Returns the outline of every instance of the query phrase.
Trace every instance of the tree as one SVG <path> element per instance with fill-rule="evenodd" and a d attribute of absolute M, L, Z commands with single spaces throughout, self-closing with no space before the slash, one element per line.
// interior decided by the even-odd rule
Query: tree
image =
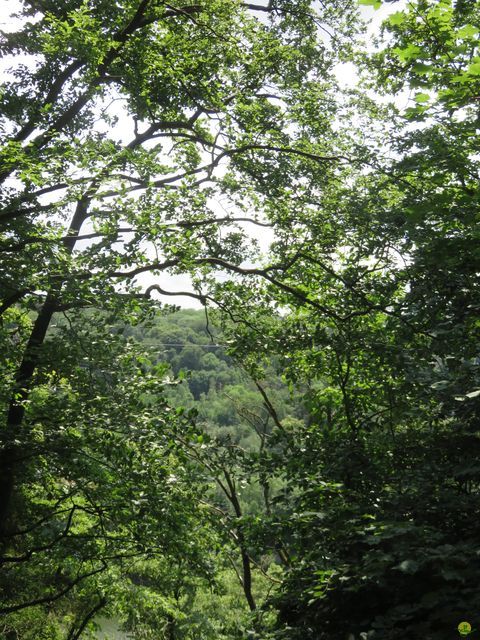
<path fill-rule="evenodd" d="M 29 627 L 29 608 L 39 612 L 32 633 L 37 633 L 54 610 L 59 628 L 72 618 L 71 637 L 79 637 L 105 602 L 109 582 L 118 571 L 125 577 L 125 558 L 177 551 L 172 532 L 186 532 L 184 551 L 203 576 L 187 524 L 198 515 L 188 484 L 169 484 L 170 476 L 183 478 L 182 454 L 175 446 L 175 429 L 189 430 L 189 419 L 173 416 L 162 395 L 149 405 L 152 387 L 162 388 L 163 369 L 132 353 L 126 341 L 112 335 L 112 322 L 132 322 L 146 311 L 151 293 L 177 294 L 156 283 L 143 288 L 135 279 L 143 274 L 190 273 L 194 290 L 186 294 L 208 303 L 216 292 L 215 271 L 280 282 L 291 261 L 290 255 L 270 265 L 247 267 L 244 262 L 255 254 L 239 224 L 267 225 L 275 222 L 277 195 L 305 191 L 298 179 L 306 172 L 324 176 L 348 160 L 338 155 L 326 110 L 335 111 L 331 85 L 323 79 L 351 15 L 350 2 L 335 2 L 318 17 L 307 1 L 270 3 L 266 6 L 221 0 L 175 6 L 159 0 L 123 0 L 117 4 L 80 1 L 23 1 L 20 28 L 2 35 L 2 53 L 14 62 L 1 96 L 3 144 L 1 152 L 1 306 L 3 353 L 2 399 L 5 419 L 0 458 L 0 513 L 2 561 L 4 566 L 2 612 L 7 616 L 6 635 Z M 305 125 L 318 94 L 325 102 L 322 124 Z M 318 49 L 317 28 L 327 29 L 329 21 L 335 24 L 335 36 Z M 214 201 L 228 197 L 227 213 L 220 215 Z M 86 307 L 101 310 L 103 314 L 78 313 Z M 326 136 L 311 139 L 309 126 Z"/>
<path fill-rule="evenodd" d="M 390 37 L 375 54 L 364 57 L 351 48 L 356 2 L 332 2 L 317 15 L 314 3 L 279 0 L 261 5 L 221 0 L 176 6 L 157 0 L 124 0 L 114 6 L 72 0 L 68 2 L 24 2 L 21 29 L 3 36 L 3 53 L 26 56 L 3 89 L 1 335 L 5 356 L 1 391 L 5 417 L 0 465 L 4 635 L 68 632 L 72 640 L 88 630 L 97 611 L 126 605 L 121 614 L 139 637 L 161 622 L 165 638 L 191 633 L 182 626 L 196 584 L 211 584 L 220 547 L 238 549 L 244 595 L 258 622 L 269 607 L 276 611 L 276 624 L 252 627 L 251 635 L 292 639 L 355 637 L 444 637 L 472 613 L 477 600 L 478 546 L 478 230 L 478 3 L 419 0 L 391 14 L 385 26 Z M 151 314 L 153 293 L 178 295 L 156 278 L 188 273 L 193 288 L 185 294 L 220 310 L 229 352 L 252 374 L 260 407 L 253 410 L 252 392 L 229 388 L 231 404 L 237 404 L 258 435 L 258 448 L 240 448 L 231 433 L 208 440 L 191 412 L 172 409 L 163 388 L 174 381 L 157 357 L 150 359 L 118 330 Z M 262 553 L 283 563 L 281 583 L 267 601 L 256 598 L 251 582 L 254 564 Z M 202 418 L 212 420 L 226 407 L 211 384 L 212 357 L 191 379 L 191 402 L 213 402 Z M 373 99 L 363 90 L 338 93 L 332 73 L 338 60 L 356 60 L 376 95 Z M 294 415 L 282 416 L 272 381 L 274 369 L 302 403 Z M 257 518 L 239 495 L 239 486 L 253 476 L 266 511 Z M 273 228 L 276 235 L 264 259 L 244 229 L 247 225 Z M 197 344 L 171 353 L 172 367 L 199 366 L 204 358 Z M 411 89 L 413 104 L 404 111 L 388 103 L 388 95 Z M 135 586 L 144 620 L 139 622 L 126 594 Z M 204 504 L 215 481 L 227 502 Z M 202 623 L 194 628 L 208 637 L 217 632 Z M 114 581 L 119 585 L 114 602 L 108 601 Z M 223 527 L 211 514 L 217 507 Z"/>
<path fill-rule="evenodd" d="M 316 223 L 305 217 L 283 246 L 299 258 L 290 272 L 291 284 L 305 292 L 304 303 L 288 291 L 273 294 L 286 314 L 274 319 L 259 294 L 255 315 L 243 311 L 246 323 L 233 349 L 257 376 L 275 352 L 279 370 L 302 397 L 310 417 L 292 431 L 280 430 L 277 437 L 284 451 L 273 474 L 287 478 L 287 490 L 278 503 L 273 527 L 294 559 L 276 603 L 279 610 L 278 637 L 292 638 L 385 637 L 441 638 L 454 631 L 462 618 L 471 619 L 479 591 L 473 576 L 478 570 L 478 430 L 478 284 L 478 138 L 474 133 L 478 125 L 478 3 L 427 2 L 422 0 L 392 14 L 386 24 L 391 38 L 381 51 L 369 57 L 368 70 L 377 74 L 376 91 L 386 93 L 413 89 L 413 105 L 402 112 L 392 105 L 385 110 L 370 104 L 370 127 L 363 171 L 352 171 L 347 183 L 324 192 Z M 361 94 L 359 104 L 368 105 L 368 99 Z"/>

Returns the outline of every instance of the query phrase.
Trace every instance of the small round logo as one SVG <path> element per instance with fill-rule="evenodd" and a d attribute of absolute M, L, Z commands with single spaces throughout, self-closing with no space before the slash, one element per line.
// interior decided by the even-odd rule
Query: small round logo
<path fill-rule="evenodd" d="M 461 636 L 466 636 L 470 634 L 472 629 L 471 625 L 467 622 L 461 622 L 458 626 L 458 630 Z"/>

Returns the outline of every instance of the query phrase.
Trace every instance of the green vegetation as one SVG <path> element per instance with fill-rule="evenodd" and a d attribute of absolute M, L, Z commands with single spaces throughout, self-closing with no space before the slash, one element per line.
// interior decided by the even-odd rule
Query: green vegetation
<path fill-rule="evenodd" d="M 7 640 L 75 640 L 97 637 L 97 620 L 110 619 L 136 640 L 442 640 L 456 635 L 459 622 L 468 621 L 478 637 L 480 481 L 479 227 L 480 3 L 476 0 L 411 0 L 404 5 L 380 0 L 276 0 L 254 3 L 232 0 L 168 3 L 161 0 L 22 0 L 18 22 L 2 35 L 0 48 L 9 66 L 0 95 L 0 405 L 0 638 Z M 361 44 L 375 8 L 386 16 L 374 50 Z M 204 310 L 180 310 L 159 301 L 186 294 Z M 359 75 L 358 87 L 346 89 L 335 78 L 350 65 Z"/>

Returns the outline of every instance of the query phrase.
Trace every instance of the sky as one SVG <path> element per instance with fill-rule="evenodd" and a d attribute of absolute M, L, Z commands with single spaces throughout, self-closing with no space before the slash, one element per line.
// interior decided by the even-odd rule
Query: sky
<path fill-rule="evenodd" d="M 378 10 L 365 6 L 360 7 L 361 15 L 368 24 L 367 42 L 371 43 L 373 38 L 379 31 L 381 23 L 390 13 L 401 9 L 406 5 L 406 0 L 399 0 L 398 2 L 385 4 Z M 16 0 L 0 0 L 0 29 L 6 31 L 14 31 L 18 26 L 20 21 L 10 16 L 21 8 L 21 3 Z M 337 80 L 342 88 L 352 88 L 357 86 L 359 80 L 357 71 L 353 63 L 338 64 L 334 72 Z M 271 230 L 256 227 L 243 223 L 242 228 L 257 241 L 262 253 L 266 253 L 270 244 L 274 237 Z M 161 282 L 162 288 L 169 290 L 191 290 L 189 278 L 185 276 L 169 276 L 162 273 Z M 161 300 L 170 304 L 176 304 L 184 307 L 197 308 L 202 306 L 190 297 L 165 297 L 161 296 Z M 115 133 L 120 138 L 129 139 L 131 135 L 131 123 L 119 113 L 120 117 Z M 5 80 L 8 75 L 8 66 L 12 64 L 12 59 L 4 58 L 0 63 L 0 81 Z M 136 281 L 142 286 L 147 287 L 158 281 L 158 277 L 145 274 Z M 212 203 L 212 211 L 221 216 L 226 215 L 221 203 Z M 28 64 L 28 59 L 21 59 L 17 56 L 15 63 L 21 62 Z M 399 96 L 399 100 L 408 100 L 408 96 Z M 82 231 L 88 233 L 89 229 L 85 227 Z M 224 274 L 221 278 L 227 278 Z M 102 127 L 101 121 L 98 126 Z"/>

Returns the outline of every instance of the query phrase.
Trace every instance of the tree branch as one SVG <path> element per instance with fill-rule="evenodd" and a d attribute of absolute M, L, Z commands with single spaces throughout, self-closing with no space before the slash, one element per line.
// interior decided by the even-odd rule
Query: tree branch
<path fill-rule="evenodd" d="M 274 11 L 273 10 L 273 0 L 269 0 L 268 4 L 267 6 L 259 5 L 251 3 L 243 3 L 243 6 L 253 11 L 270 12 Z"/>
<path fill-rule="evenodd" d="M 4 607 L 0 607 L 0 615 L 11 613 L 32 607 L 38 606 L 44 604 L 51 603 L 59 599 L 65 595 L 70 591 L 78 584 L 86 578 L 96 575 L 106 570 L 108 566 L 106 562 L 102 559 L 102 567 L 78 576 L 63 589 L 55 594 L 36 599 L 15 605 Z"/>
<path fill-rule="evenodd" d="M 73 626 L 68 635 L 67 640 L 78 640 L 83 632 L 87 625 L 93 618 L 107 603 L 106 597 L 102 597 L 98 603 L 88 612 L 82 621 L 77 631 L 75 631 L 75 625 Z"/>

